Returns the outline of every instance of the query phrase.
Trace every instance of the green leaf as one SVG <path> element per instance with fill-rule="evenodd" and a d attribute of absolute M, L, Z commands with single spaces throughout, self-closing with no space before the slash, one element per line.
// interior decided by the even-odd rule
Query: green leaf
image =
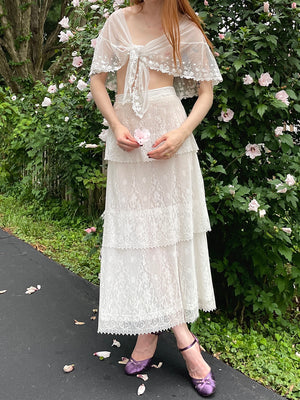
<path fill-rule="evenodd" d="M 261 118 L 263 116 L 265 112 L 268 108 L 268 106 L 264 104 L 259 104 L 257 107 L 257 111 Z"/>
<path fill-rule="evenodd" d="M 235 60 L 233 64 L 237 72 L 242 66 L 244 66 L 244 62 L 240 60 Z"/>
<path fill-rule="evenodd" d="M 278 248 L 278 252 L 282 255 L 290 262 L 292 261 L 293 251 L 291 248 L 284 246 L 279 246 Z"/>
<path fill-rule="evenodd" d="M 221 173 L 226 174 L 226 171 L 222 165 L 218 165 L 216 166 L 211 168 L 210 170 L 213 172 Z"/>
<path fill-rule="evenodd" d="M 298 104 L 294 104 L 294 109 L 298 112 L 300 113 L 300 105 Z"/>

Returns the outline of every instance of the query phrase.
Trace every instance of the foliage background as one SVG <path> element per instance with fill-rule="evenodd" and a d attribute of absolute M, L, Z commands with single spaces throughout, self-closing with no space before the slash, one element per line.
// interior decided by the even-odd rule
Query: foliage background
<path fill-rule="evenodd" d="M 193 5 L 205 22 L 207 33 L 214 43 L 217 59 L 224 81 L 215 88 L 215 102 L 207 117 L 194 133 L 201 149 L 199 157 L 205 179 L 207 200 L 213 229 L 209 236 L 210 252 L 219 306 L 243 320 L 244 316 L 282 314 L 293 306 L 293 302 L 299 293 L 300 273 L 299 237 L 300 233 L 299 220 L 299 135 L 288 127 L 296 127 L 299 119 L 299 0 L 294 8 L 289 0 L 271 0 L 267 12 L 262 1 L 248 1 L 234 2 L 223 0 L 206 4 L 196 1 Z M 68 29 L 74 34 L 63 46 L 59 46 L 56 55 L 41 81 L 36 81 L 33 87 L 27 84 L 21 94 L 14 95 L 9 88 L 2 86 L 0 90 L 0 125 L 2 136 L 0 147 L 0 188 L 3 193 L 15 193 L 25 201 L 36 199 L 42 203 L 58 199 L 71 205 L 72 214 L 86 213 L 87 208 L 91 216 L 101 214 L 104 205 L 105 167 L 102 157 L 103 144 L 99 143 L 98 135 L 104 127 L 101 116 L 88 96 L 88 87 L 77 86 L 80 79 L 87 84 L 92 54 L 91 40 L 96 38 L 107 14 L 122 5 L 122 1 L 84 1 L 78 6 L 70 4 L 66 11 L 70 18 Z M 262 154 L 252 159 L 245 154 L 247 144 L 258 145 Z M 269 73 L 273 82 L 262 87 L 258 80 L 263 73 Z M 284 89 L 288 95 L 289 105 L 275 98 L 276 93 Z M 233 118 L 226 122 L 220 115 L 229 109 L 234 112 Z M 253 199 L 260 205 L 257 211 L 250 211 L 248 207 Z M 285 183 L 288 173 L 294 177 L 295 182 L 292 186 Z M 83 64 L 77 67 L 72 64 L 75 57 L 82 57 Z M 253 83 L 246 85 L 243 79 L 247 75 L 251 75 Z M 51 106 L 41 106 L 46 96 L 51 100 Z M 49 86 L 56 84 L 56 93 L 48 93 Z M 282 135 L 275 136 L 276 127 L 283 127 Z M 194 100 L 187 100 L 185 106 L 188 112 Z M 69 83 L 71 74 L 77 78 L 75 82 Z M 95 144 L 95 148 L 85 148 L 87 143 Z M 48 22 L 53 24 L 53 16 L 58 14 L 52 13 Z M 55 65 L 55 75 L 51 75 L 52 65 Z M 263 217 L 260 213 L 263 209 L 266 213 Z M 278 193 L 279 188 L 286 193 Z"/>

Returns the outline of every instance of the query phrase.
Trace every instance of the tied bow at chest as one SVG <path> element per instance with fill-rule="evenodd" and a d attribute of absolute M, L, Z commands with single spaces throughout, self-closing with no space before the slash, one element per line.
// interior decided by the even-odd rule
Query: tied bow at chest
<path fill-rule="evenodd" d="M 133 45 L 129 53 L 129 57 L 126 74 L 124 91 L 123 104 L 128 102 L 132 103 L 132 108 L 136 115 L 142 118 L 148 107 L 148 97 L 147 93 L 149 82 L 149 70 L 145 62 L 143 61 L 144 57 L 144 46 Z"/>

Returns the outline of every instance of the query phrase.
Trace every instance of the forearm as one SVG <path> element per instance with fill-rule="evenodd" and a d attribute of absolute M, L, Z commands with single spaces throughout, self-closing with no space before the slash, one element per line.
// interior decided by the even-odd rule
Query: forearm
<path fill-rule="evenodd" d="M 211 107 L 213 103 L 213 93 L 212 86 L 210 82 L 203 82 L 200 86 L 198 98 L 193 107 L 188 117 L 183 123 L 180 128 L 181 131 L 185 139 L 191 134 L 196 127 L 200 124 L 207 114 Z"/>
<path fill-rule="evenodd" d="M 121 124 L 117 117 L 111 102 L 110 98 L 106 89 L 105 84 L 107 74 L 99 74 L 91 76 L 91 85 L 90 83 L 92 95 L 97 107 L 103 116 L 108 122 L 109 126 L 111 127 L 113 131 Z"/>

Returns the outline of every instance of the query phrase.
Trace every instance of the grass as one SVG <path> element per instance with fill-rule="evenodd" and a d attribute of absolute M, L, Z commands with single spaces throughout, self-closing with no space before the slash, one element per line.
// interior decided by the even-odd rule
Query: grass
<path fill-rule="evenodd" d="M 206 349 L 217 357 L 263 385 L 292 400 L 300 399 L 300 341 L 299 314 L 289 315 L 289 319 L 270 319 L 265 323 L 261 323 L 253 314 L 253 319 L 246 325 L 242 327 L 237 320 L 233 320 L 220 312 L 209 313 L 201 313 L 199 318 L 191 327 L 194 333 L 199 336 Z M 82 277 L 98 285 L 99 261 L 98 257 L 99 251 L 91 254 L 91 250 L 97 242 L 97 235 L 85 234 L 84 230 L 88 225 L 98 225 L 93 221 L 88 221 L 84 218 L 68 217 L 70 211 L 62 209 L 61 205 L 53 204 L 47 208 L 34 203 L 28 204 L 23 204 L 15 198 L 0 195 L 0 227 L 29 243 L 37 249 Z"/>

